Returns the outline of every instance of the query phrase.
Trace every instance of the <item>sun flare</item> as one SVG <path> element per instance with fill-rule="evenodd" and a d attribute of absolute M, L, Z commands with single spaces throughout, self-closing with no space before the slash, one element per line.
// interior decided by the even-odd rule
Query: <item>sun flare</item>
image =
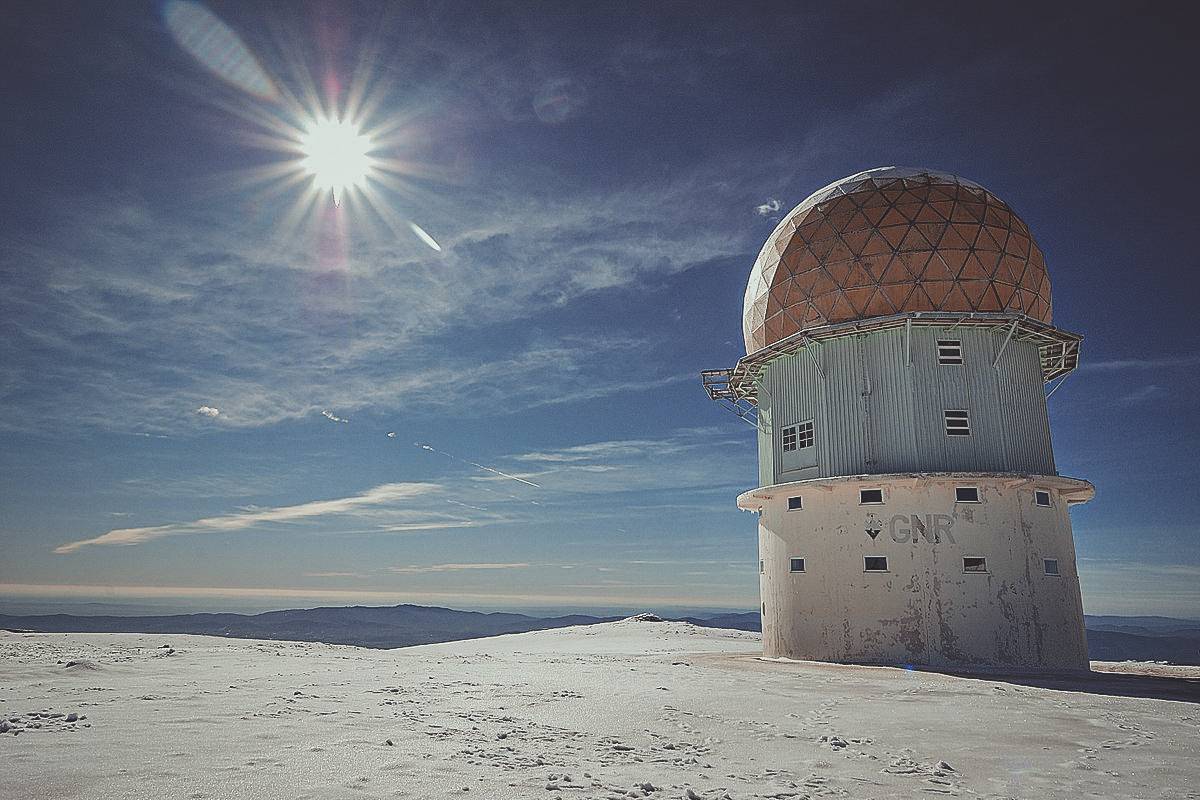
<path fill-rule="evenodd" d="M 373 160 L 370 154 L 374 148 L 371 138 L 361 132 L 359 126 L 347 120 L 329 119 L 318 119 L 311 124 L 301 138 L 300 148 L 303 155 L 302 168 L 312 176 L 317 189 L 332 191 L 335 203 L 339 204 L 346 191 L 363 186 L 373 169 Z"/>

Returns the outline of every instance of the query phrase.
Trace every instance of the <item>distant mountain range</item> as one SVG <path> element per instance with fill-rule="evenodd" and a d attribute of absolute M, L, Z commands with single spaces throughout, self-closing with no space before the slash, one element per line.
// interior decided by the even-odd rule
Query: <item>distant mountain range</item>
<path fill-rule="evenodd" d="M 25 616 L 0 615 L 0 628 L 44 632 L 113 632 L 191 634 L 260 639 L 318 642 L 380 648 L 390 648 L 444 642 L 594 623 L 614 619 L 582 615 L 573 615 L 544 618 L 512 613 L 483 613 L 413 605 L 401 605 L 392 607 L 329 607 L 275 611 L 249 615 L 230 613 L 199 613 L 159 616 L 79 616 L 64 614 Z"/>
<path fill-rule="evenodd" d="M 191 634 L 260 639 L 318 642 L 380 648 L 393 648 L 612 621 L 619 618 L 582 615 L 539 617 L 513 613 L 484 613 L 405 604 L 391 607 L 329 607 L 275 611 L 251 615 L 231 613 L 198 613 L 156 616 L 0 615 L 0 629 L 19 631 L 90 633 L 109 632 Z M 1094 661 L 1164 661 L 1177 664 L 1200 665 L 1200 621 L 1158 617 L 1087 616 L 1089 654 Z M 760 618 L 757 612 L 675 617 L 699 626 L 760 631 Z"/>

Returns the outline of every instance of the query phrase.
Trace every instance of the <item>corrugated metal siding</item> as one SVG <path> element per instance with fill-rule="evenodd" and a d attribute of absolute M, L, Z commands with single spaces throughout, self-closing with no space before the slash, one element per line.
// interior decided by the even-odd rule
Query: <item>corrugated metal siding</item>
<path fill-rule="evenodd" d="M 767 378 L 765 375 L 759 382 L 758 391 L 759 403 L 758 412 L 759 476 L 760 486 L 766 486 L 775 483 L 776 471 L 774 467 L 774 428 L 772 424 L 773 412 L 769 398 L 774 397 L 777 392 L 765 390 Z"/>
<path fill-rule="evenodd" d="M 892 330 L 859 337 L 862 344 L 871 386 L 871 404 L 869 434 L 873 457 L 869 471 L 883 473 L 917 470 L 919 464 L 915 426 L 903 422 L 914 418 L 912 370 L 905 368 L 905 340 L 903 330 Z"/>
<path fill-rule="evenodd" d="M 904 329 L 850 335 L 810 345 L 825 374 L 822 379 L 806 350 L 777 359 L 763 373 L 760 400 L 763 418 L 770 421 L 769 433 L 760 433 L 760 479 L 764 484 L 826 476 L 917 471 L 1004 471 L 1055 474 L 1037 348 L 1030 342 L 1010 341 L 996 370 L 990 366 L 1006 334 L 1006 329 L 960 328 L 950 331 L 924 327 L 911 330 L 911 366 L 906 363 L 906 335 Z M 818 465 L 815 469 L 785 470 L 779 445 L 782 427 L 810 418 L 815 419 Z M 970 412 L 971 436 L 946 436 L 943 411 L 962 408 Z M 938 365 L 936 340 L 950 338 L 962 342 L 964 366 Z"/>
<path fill-rule="evenodd" d="M 1051 433 L 1038 350 L 1032 342 L 1011 342 L 999 361 L 998 372 L 1002 392 L 1000 410 L 1009 471 L 1027 471 L 1050 475 L 1057 474 L 1052 447 Z"/>

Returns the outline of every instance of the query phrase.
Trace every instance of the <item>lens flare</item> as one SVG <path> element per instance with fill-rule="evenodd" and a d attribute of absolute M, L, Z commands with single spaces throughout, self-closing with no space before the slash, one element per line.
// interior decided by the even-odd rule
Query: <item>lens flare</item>
<path fill-rule="evenodd" d="M 279 97 L 276 85 L 244 42 L 232 29 L 199 3 L 191 0 L 167 0 L 163 7 L 163 15 L 167 28 L 182 48 L 206 68 L 225 81 L 257 97 L 268 100 L 275 100 Z"/>
<path fill-rule="evenodd" d="M 374 146 L 370 138 L 362 133 L 357 125 L 347 120 L 319 119 L 312 123 L 301 138 L 300 147 L 303 158 L 300 166 L 312 176 L 318 189 L 332 191 L 335 204 L 339 204 L 347 189 L 362 188 L 375 165 L 370 154 Z"/>
<path fill-rule="evenodd" d="M 432 251 L 441 252 L 442 246 L 403 209 L 421 201 L 419 182 L 440 176 L 437 167 L 407 158 L 408 146 L 420 136 L 419 108 L 383 109 L 392 98 L 391 85 L 379 72 L 365 66 L 348 76 L 328 67 L 320 79 L 308 68 L 309 46 L 297 38 L 298 50 L 287 45 L 271 59 L 269 49 L 261 59 L 238 33 L 197 0 L 161 0 L 163 23 L 180 47 L 211 73 L 246 94 L 209 93 L 205 84 L 195 87 L 209 102 L 247 124 L 232 131 L 244 142 L 282 155 L 281 160 L 214 176 L 224 189 L 258 189 L 263 197 L 292 194 L 296 201 L 282 211 L 277 224 L 281 231 L 291 234 L 306 226 L 317 231 L 320 263 L 325 276 L 346 269 L 351 229 L 413 236 Z M 372 60 L 367 55 L 379 52 L 380 40 L 369 39 L 361 45 L 363 65 Z M 332 208 L 320 200 L 332 196 Z M 271 72 L 283 66 L 284 74 L 277 76 Z M 324 61 L 337 61 L 327 52 Z M 328 49 L 331 40 L 318 42 Z"/>

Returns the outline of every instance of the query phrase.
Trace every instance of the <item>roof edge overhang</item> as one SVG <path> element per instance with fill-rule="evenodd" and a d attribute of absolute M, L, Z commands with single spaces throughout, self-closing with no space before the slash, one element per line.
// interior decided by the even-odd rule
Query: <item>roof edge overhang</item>
<path fill-rule="evenodd" d="M 930 482 L 948 483 L 975 480 L 985 480 L 1003 483 L 1010 488 L 1031 484 L 1056 488 L 1069 506 L 1084 503 L 1094 498 L 1095 488 L 1091 482 L 1083 479 L 1057 475 L 1040 475 L 1021 473 L 991 472 L 909 472 L 823 477 L 782 483 L 753 489 L 740 494 L 737 499 L 738 508 L 749 511 L 760 511 L 764 503 L 789 495 L 797 490 L 826 487 L 841 483 L 877 483 Z"/>
<path fill-rule="evenodd" d="M 757 381 L 769 363 L 778 357 L 794 354 L 824 340 L 848 335 L 915 326 L 953 328 L 963 325 L 1009 328 L 1008 337 L 1019 340 L 1034 341 L 1039 348 L 1043 378 L 1047 382 L 1066 375 L 1077 369 L 1082 335 L 1063 330 L 1023 314 L 988 312 L 909 312 L 898 314 L 817 326 L 800 331 L 745 356 L 731 369 L 705 371 L 701 373 L 705 387 L 712 399 L 757 403 Z"/>

